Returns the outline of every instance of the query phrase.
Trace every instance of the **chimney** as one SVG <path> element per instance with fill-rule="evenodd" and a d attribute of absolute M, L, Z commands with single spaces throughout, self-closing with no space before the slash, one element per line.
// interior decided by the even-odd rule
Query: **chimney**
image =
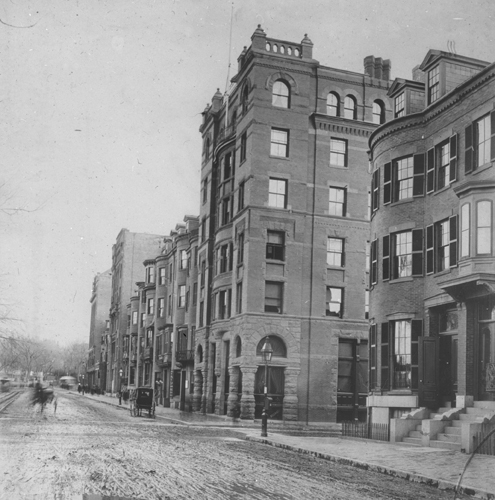
<path fill-rule="evenodd" d="M 425 74 L 422 70 L 418 69 L 420 68 L 420 65 L 418 65 L 414 67 L 412 71 L 412 77 L 413 81 L 415 81 L 425 83 Z"/>
<path fill-rule="evenodd" d="M 375 59 L 373 55 L 364 58 L 364 73 L 369 76 L 373 78 L 374 76 L 374 71 Z"/>
<path fill-rule="evenodd" d="M 312 59 L 312 55 L 313 45 L 312 41 L 309 38 L 307 34 L 305 34 L 303 39 L 301 43 L 302 49 L 302 58 L 307 59 Z"/>
<path fill-rule="evenodd" d="M 375 59 L 374 66 L 374 74 L 375 78 L 380 79 L 382 79 L 383 63 L 383 61 L 381 57 L 379 57 Z"/>
<path fill-rule="evenodd" d="M 382 79 L 385 80 L 390 80 L 391 72 L 391 61 L 388 59 L 383 61 Z"/>

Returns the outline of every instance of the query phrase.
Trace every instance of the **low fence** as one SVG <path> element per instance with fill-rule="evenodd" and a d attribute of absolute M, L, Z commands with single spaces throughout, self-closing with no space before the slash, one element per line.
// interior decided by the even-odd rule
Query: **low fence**
<path fill-rule="evenodd" d="M 351 421 L 349 422 L 342 422 L 342 436 L 362 438 L 389 442 L 389 424 L 373 424 L 365 422 L 357 422 Z"/>
<path fill-rule="evenodd" d="M 495 424 L 483 424 L 480 431 L 474 435 L 474 449 L 477 454 L 479 454 L 495 456 Z"/>

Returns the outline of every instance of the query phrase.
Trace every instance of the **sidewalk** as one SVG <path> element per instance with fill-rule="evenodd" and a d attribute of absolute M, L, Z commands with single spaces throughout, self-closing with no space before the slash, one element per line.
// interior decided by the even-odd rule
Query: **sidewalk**
<path fill-rule="evenodd" d="M 282 434 L 280 424 L 268 423 L 268 438 L 260 438 L 260 423 L 252 421 L 238 421 L 228 417 L 182 412 L 171 408 L 156 407 L 156 416 L 181 425 L 191 425 L 229 427 L 234 427 L 246 435 L 246 439 L 307 454 L 334 462 L 349 465 L 398 477 L 411 481 L 425 483 L 443 489 L 454 490 L 470 456 L 456 451 L 405 445 L 398 445 L 374 441 L 345 438 L 335 436 L 327 437 L 298 436 Z M 478 498 L 495 499 L 495 457 L 490 456 L 476 455 L 465 471 L 461 485 L 461 491 L 469 495 L 474 495 Z M 118 407 L 118 398 L 107 396 L 86 395 L 83 396 Z M 128 411 L 128 405 L 122 404 L 121 408 Z M 300 424 L 299 427 L 309 428 Z"/>

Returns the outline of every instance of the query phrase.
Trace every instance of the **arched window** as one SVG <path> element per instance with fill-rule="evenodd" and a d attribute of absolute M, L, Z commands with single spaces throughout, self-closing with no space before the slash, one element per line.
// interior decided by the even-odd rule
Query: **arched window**
<path fill-rule="evenodd" d="M 385 123 L 385 107 L 382 101 L 380 100 L 375 100 L 373 103 L 373 123 L 376 124 L 381 124 Z"/>
<path fill-rule="evenodd" d="M 236 341 L 235 350 L 236 348 L 235 355 L 236 358 L 241 356 L 242 352 L 242 342 L 240 337 L 237 337 Z"/>
<path fill-rule="evenodd" d="M 277 80 L 273 85 L 272 100 L 272 105 L 278 107 L 289 108 L 290 102 L 290 93 L 288 85 L 281 80 Z"/>
<path fill-rule="evenodd" d="M 198 363 L 202 363 L 203 361 L 203 350 L 202 345 L 199 345 L 197 351 Z"/>
<path fill-rule="evenodd" d="M 259 343 L 256 349 L 256 355 L 261 357 L 261 350 L 267 338 L 269 341 L 273 350 L 273 357 L 287 357 L 287 352 L 286 347 L 283 341 L 279 337 L 270 335 L 269 337 L 264 337 Z"/>
<path fill-rule="evenodd" d="M 249 95 L 248 87 L 249 86 L 245 85 L 242 94 L 241 104 L 242 110 L 242 114 L 244 114 L 247 112 L 248 104 L 248 93 Z"/>
<path fill-rule="evenodd" d="M 330 116 L 340 116 L 340 105 L 339 107 L 340 98 L 337 93 L 332 92 L 328 94 L 327 99 L 327 115 Z"/>
<path fill-rule="evenodd" d="M 356 101 L 354 97 L 349 95 L 345 97 L 344 102 L 344 117 L 348 119 L 353 119 L 353 120 L 357 119 L 357 110 Z"/>

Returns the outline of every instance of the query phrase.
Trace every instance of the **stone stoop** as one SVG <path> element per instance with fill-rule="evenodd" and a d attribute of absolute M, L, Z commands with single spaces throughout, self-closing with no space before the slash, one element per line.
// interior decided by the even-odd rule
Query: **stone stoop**
<path fill-rule="evenodd" d="M 475 401 L 473 407 L 466 407 L 457 415 L 458 421 L 455 416 L 445 414 L 456 409 L 450 408 L 439 408 L 435 413 L 431 413 L 428 420 L 434 420 L 445 421 L 445 426 L 442 431 L 435 436 L 429 443 L 430 447 L 437 448 L 461 451 L 462 447 L 462 426 L 466 423 L 480 423 L 488 421 L 495 421 L 495 402 L 479 401 Z M 409 432 L 408 436 L 403 438 L 402 443 L 415 446 L 423 446 L 422 441 L 422 424 L 418 424 L 415 429 Z"/>

